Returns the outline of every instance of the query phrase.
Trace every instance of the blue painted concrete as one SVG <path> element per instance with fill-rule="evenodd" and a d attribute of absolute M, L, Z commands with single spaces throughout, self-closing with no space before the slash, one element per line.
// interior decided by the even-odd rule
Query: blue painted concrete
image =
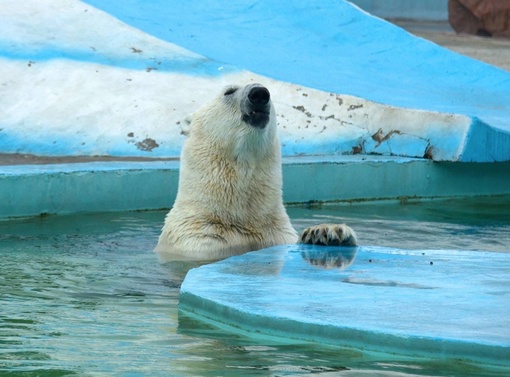
<path fill-rule="evenodd" d="M 502 366 L 502 371 L 510 372 L 510 300 L 509 259 L 506 253 L 456 251 L 404 250 L 363 246 L 359 250 L 303 245 L 287 245 L 261 250 L 190 270 L 182 284 L 179 307 L 182 312 L 213 324 L 254 337 L 268 337 L 284 338 L 288 341 L 310 341 L 377 352 L 422 357 L 451 358 Z"/>
<path fill-rule="evenodd" d="M 468 162 L 471 161 L 508 161 L 510 156 L 510 133 L 505 132 L 501 132 L 482 121 L 475 116 L 472 121 L 472 124 L 466 139 L 463 152 L 460 160 Z"/>
<path fill-rule="evenodd" d="M 488 195 L 510 195 L 510 163 L 435 163 L 427 160 L 417 159 L 358 155 L 354 156 L 303 156 L 283 159 L 283 199 L 285 203 L 302 203 L 318 201 L 347 201 L 389 199 L 453 197 Z M 179 161 L 160 161 L 155 162 L 102 162 L 61 164 L 0 166 L 0 219 L 38 215 L 42 213 L 59 214 L 82 212 L 104 212 L 171 208 L 178 189 Z"/>
<path fill-rule="evenodd" d="M 226 4 L 221 2 L 193 3 L 177 3 L 160 0 L 148 2 L 137 0 L 87 0 L 86 2 L 106 11 L 129 24 L 161 39 L 172 42 L 217 61 L 224 62 L 273 78 L 335 93 L 347 93 L 378 102 L 399 106 L 474 116 L 506 133 L 510 133 L 510 73 L 447 50 L 432 43 L 413 36 L 393 25 L 360 11 L 347 2 L 339 0 L 308 2 L 296 0 L 286 2 L 234 0 Z"/>
<path fill-rule="evenodd" d="M 228 80 L 247 80 L 245 68 L 277 79 L 325 91 L 311 93 L 306 103 L 304 88 L 272 82 L 278 88 L 280 123 L 286 118 L 287 137 L 281 139 L 283 155 L 352 154 L 354 149 L 366 153 L 470 162 L 510 161 L 510 73 L 453 53 L 413 36 L 393 25 L 364 13 L 349 3 L 339 0 L 314 3 L 300 1 L 282 2 L 238 0 L 229 3 L 175 4 L 164 1 L 112 0 L 107 2 L 91 0 L 87 3 L 70 3 L 62 8 L 41 6 L 35 2 L 30 6 L 10 4 L 3 16 L 0 44 L 0 71 L 15 72 L 12 80 L 4 82 L 0 94 L 4 116 L 0 124 L 0 153 L 24 153 L 46 155 L 98 155 L 164 157 L 177 157 L 183 140 L 176 125 L 184 121 L 184 115 L 196 110 L 195 96 L 204 97 Z M 401 108 L 390 108 L 363 101 L 366 111 L 363 118 L 349 122 L 354 113 L 344 112 L 327 92 L 350 94 L 388 104 L 447 113 L 422 112 L 430 118 L 411 115 Z M 146 122 L 145 111 L 152 115 L 171 109 L 179 109 L 159 119 L 155 117 Z M 145 138 L 157 143 L 158 147 L 148 150 L 137 146 Z M 130 27 L 91 7 L 89 2 L 135 27 Z M 332 133 L 320 135 L 302 127 L 309 124 Z M 379 122 L 385 140 L 373 141 Z M 153 96 L 152 105 L 134 103 Z M 152 71 L 164 90 L 146 75 Z M 115 132 L 105 132 L 104 125 L 113 123 Z M 174 126 L 161 133 L 163 121 Z M 446 122 L 449 112 L 468 116 L 453 116 Z M 294 97 L 298 89 L 303 96 Z M 170 44 L 150 35 L 175 43 Z M 302 118 L 295 116 L 302 109 Z"/>
<path fill-rule="evenodd" d="M 92 51 L 65 49 L 60 48 L 54 49 L 50 46 L 41 50 L 17 50 L 8 45 L 0 45 L 0 57 L 14 60 L 31 61 L 37 61 L 42 62 L 54 59 L 67 59 L 90 63 L 94 63 L 128 69 L 145 70 L 149 68 L 172 72 L 184 72 L 190 75 L 194 75 L 217 76 L 221 74 L 239 71 L 236 68 L 231 66 L 203 58 L 198 59 L 186 58 L 177 59 L 170 57 L 160 56 L 148 58 L 144 57 L 140 57 L 136 54 L 127 55 L 123 57 L 115 56 L 110 56 Z"/>
<path fill-rule="evenodd" d="M 0 170 L 0 218 L 32 216 L 42 214 L 64 214 L 84 212 L 106 212 L 169 208 L 175 199 L 178 182 L 178 162 L 170 161 L 168 162 L 137 163 L 109 162 L 44 165 L 10 166 L 2 166 Z"/>

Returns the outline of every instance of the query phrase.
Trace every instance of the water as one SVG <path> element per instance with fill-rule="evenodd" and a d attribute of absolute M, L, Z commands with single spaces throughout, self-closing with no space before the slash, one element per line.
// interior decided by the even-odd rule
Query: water
<path fill-rule="evenodd" d="M 189 265 L 162 264 L 152 250 L 156 243 L 166 212 L 150 212 L 62 216 L 0 221 L 0 376 L 294 376 L 307 375 L 330 376 L 497 376 L 506 373 L 449 360 L 426 360 L 398 358 L 394 356 L 366 354 L 360 351 L 325 347 L 315 344 L 291 344 L 266 340 L 254 340 L 219 330 L 178 314 L 177 306 L 180 281 Z M 510 253 L 510 196 L 488 199 L 345 205 L 327 205 L 315 208 L 291 207 L 288 211 L 297 229 L 325 221 L 347 222 L 357 231 L 361 244 L 405 248 L 485 250 Z"/>

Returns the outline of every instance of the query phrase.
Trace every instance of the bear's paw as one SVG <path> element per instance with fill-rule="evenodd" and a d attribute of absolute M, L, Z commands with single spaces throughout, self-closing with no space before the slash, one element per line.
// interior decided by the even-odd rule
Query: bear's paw
<path fill-rule="evenodd" d="M 321 224 L 304 229 L 299 239 L 299 243 L 326 246 L 357 246 L 357 241 L 356 235 L 350 227 L 344 224 Z"/>

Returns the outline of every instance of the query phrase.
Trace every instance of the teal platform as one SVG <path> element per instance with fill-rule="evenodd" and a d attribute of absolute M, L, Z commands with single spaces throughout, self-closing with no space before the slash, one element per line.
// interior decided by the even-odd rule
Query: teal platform
<path fill-rule="evenodd" d="M 312 156 L 288 157 L 283 159 L 283 198 L 285 203 L 297 203 L 333 201 L 362 201 L 366 200 L 455 197 L 510 195 L 510 162 L 488 163 L 434 162 L 422 159 L 356 155 L 352 156 Z M 64 214 L 86 212 L 110 212 L 170 208 L 175 199 L 178 185 L 179 161 L 161 161 L 145 162 L 119 161 L 61 164 L 0 166 L 0 219 L 31 216 L 43 214 Z"/>
<path fill-rule="evenodd" d="M 182 285 L 179 308 L 182 313 L 230 330 L 254 337 L 274 337 L 296 342 L 314 342 L 402 356 L 455 359 L 498 366 L 510 374 L 510 260 L 505 253 L 485 252 L 404 250 L 376 247 L 342 248 L 320 247 L 305 245 L 288 245 L 261 250 L 190 270 Z"/>

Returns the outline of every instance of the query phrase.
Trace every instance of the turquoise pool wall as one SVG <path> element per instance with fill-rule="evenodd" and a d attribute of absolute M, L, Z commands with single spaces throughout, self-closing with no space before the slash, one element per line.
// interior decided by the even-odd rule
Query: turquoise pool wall
<path fill-rule="evenodd" d="M 283 164 L 283 197 L 285 203 L 306 203 L 312 201 L 348 201 L 390 199 L 404 200 L 410 198 L 462 197 L 510 194 L 510 162 L 488 163 L 433 162 L 428 160 L 401 158 L 388 158 L 369 156 L 329 156 L 325 157 L 299 157 L 285 158 Z M 100 212 L 146 210 L 168 208 L 173 204 L 177 192 L 179 169 L 179 161 L 159 161 L 155 162 L 106 162 L 42 165 L 3 166 L 0 172 L 0 218 L 32 216 L 43 214 L 64 214 L 80 212 Z"/>

